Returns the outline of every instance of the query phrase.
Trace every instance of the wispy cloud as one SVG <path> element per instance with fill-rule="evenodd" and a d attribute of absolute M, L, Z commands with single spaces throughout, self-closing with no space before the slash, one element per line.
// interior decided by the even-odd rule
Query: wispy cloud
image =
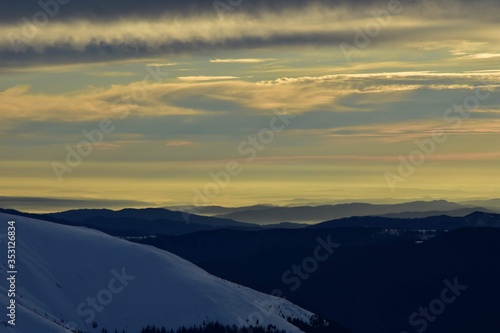
<path fill-rule="evenodd" d="M 137 75 L 135 73 L 131 72 L 110 71 L 104 71 L 106 72 L 91 72 L 87 74 L 94 76 L 107 77 L 124 77 Z"/>
<path fill-rule="evenodd" d="M 379 110 L 374 106 L 380 106 L 380 111 L 392 103 L 396 103 L 409 98 L 410 94 L 417 93 L 422 90 L 433 91 L 467 92 L 478 87 L 494 92 L 500 90 L 500 71 L 481 71 L 456 73 L 422 72 L 366 73 L 340 74 L 317 76 L 286 77 L 258 82 L 245 81 L 237 76 L 186 76 L 164 83 L 150 83 L 144 87 L 142 81 L 108 87 L 89 87 L 72 92 L 61 94 L 36 93 L 31 91 L 30 85 L 17 85 L 0 93 L 0 120 L 19 119 L 71 121 L 76 120 L 93 120 L 108 117 L 118 112 L 115 101 L 136 91 L 146 89 L 147 96 L 139 102 L 128 105 L 131 114 L 140 117 L 171 116 L 175 115 L 182 116 L 213 114 L 208 103 L 230 103 L 231 109 L 216 107 L 221 113 L 252 109 L 254 113 L 264 112 L 287 105 L 291 112 L 298 113 L 313 112 L 318 109 L 340 112 L 362 112 Z M 497 110 L 495 106 L 483 105 L 482 110 Z M 441 108 L 441 113 L 454 104 L 450 102 Z M 192 103 L 200 100 L 200 96 L 204 96 L 203 103 Z"/>
<path fill-rule="evenodd" d="M 227 80 L 238 79 L 238 77 L 234 76 L 186 76 L 182 77 L 178 77 L 176 78 L 182 81 L 196 82 L 203 81 L 210 81 Z"/>
<path fill-rule="evenodd" d="M 258 162 L 275 161 L 300 161 L 304 162 L 321 161 L 355 161 L 378 162 L 399 162 L 399 156 L 389 155 L 295 155 L 293 156 L 256 157 L 258 158 L 254 159 Z M 474 153 L 452 154 L 434 154 L 428 157 L 429 160 L 453 162 L 454 161 L 485 161 L 500 160 L 500 153 L 496 152 L 497 153 Z"/>
<path fill-rule="evenodd" d="M 242 59 L 213 59 L 209 61 L 212 63 L 237 63 L 244 64 L 261 63 L 273 60 L 276 60 L 272 58 L 244 58 Z"/>
<path fill-rule="evenodd" d="M 175 66 L 179 64 L 174 62 L 173 62 L 171 63 L 155 63 L 147 64 L 147 66 L 152 67 L 164 67 Z"/>
<path fill-rule="evenodd" d="M 466 56 L 465 58 L 472 59 L 485 59 L 498 58 L 500 57 L 500 53 L 479 53 L 477 54 L 471 54 Z"/>
<path fill-rule="evenodd" d="M 103 199 L 98 197 L 94 198 L 58 198 L 36 197 L 1 196 L 0 197 L 0 207 L 5 209 L 6 208 L 22 210 L 26 209 L 32 212 L 53 212 L 61 210 L 83 208 L 112 208 L 135 207 L 149 207 L 154 206 L 154 204 L 146 202 L 130 200 L 121 200 Z"/>
<path fill-rule="evenodd" d="M 102 142 L 97 144 L 96 143 L 95 148 L 98 150 L 113 150 L 121 147 L 121 145 L 113 143 L 106 142 Z"/>
<path fill-rule="evenodd" d="M 193 144 L 193 142 L 192 141 L 182 140 L 170 140 L 165 143 L 165 146 L 172 147 L 188 146 Z"/>

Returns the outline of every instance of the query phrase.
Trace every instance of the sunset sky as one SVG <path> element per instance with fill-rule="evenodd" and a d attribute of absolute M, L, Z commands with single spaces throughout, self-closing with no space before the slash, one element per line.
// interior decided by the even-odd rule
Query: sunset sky
<path fill-rule="evenodd" d="M 10 1 L 0 9 L 0 207 L 38 210 L 84 207 L 167 206 L 199 204 L 234 206 L 260 203 L 283 204 L 304 202 L 393 201 L 427 198 L 458 200 L 500 197 L 500 4 L 496 1 L 351 1 L 258 1 L 246 0 L 196 1 L 88 1 L 48 0 L 44 10 L 36 1 Z M 96 144 L 79 144 L 93 136 Z M 67 161 L 68 150 L 80 156 L 71 158 Z M 214 175 L 220 176 L 216 186 Z"/>

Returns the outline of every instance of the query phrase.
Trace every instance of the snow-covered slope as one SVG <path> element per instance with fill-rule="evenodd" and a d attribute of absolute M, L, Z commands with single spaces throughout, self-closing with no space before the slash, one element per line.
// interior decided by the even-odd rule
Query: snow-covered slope
<path fill-rule="evenodd" d="M 172 254 L 155 248 L 132 243 L 89 229 L 62 225 L 10 215 L 0 214 L 0 254 L 5 258 L 0 258 L 1 277 L 0 298 L 1 308 L 0 331 L 26 333 L 42 332 L 46 333 L 69 332 L 63 326 L 69 324 L 85 332 L 101 332 L 102 327 L 113 333 L 116 328 L 120 333 L 124 329 L 126 333 L 138 333 L 142 327 L 151 324 L 174 329 L 182 325 L 200 324 L 206 319 L 241 326 L 246 323 L 248 318 L 266 326 L 271 324 L 291 332 L 300 331 L 281 316 L 300 318 L 307 322 L 312 314 L 286 301 L 229 282 L 213 276 L 191 263 Z M 10 219 L 16 221 L 17 269 L 17 302 L 16 327 L 5 326 L 7 297 L 6 280 L 6 241 L 7 223 Z M 92 328 L 92 322 L 97 322 L 98 328 Z"/>

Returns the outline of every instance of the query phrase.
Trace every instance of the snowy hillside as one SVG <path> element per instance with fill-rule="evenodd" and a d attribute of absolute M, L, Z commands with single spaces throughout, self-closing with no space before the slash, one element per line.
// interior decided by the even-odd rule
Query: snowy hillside
<path fill-rule="evenodd" d="M 300 331 L 281 316 L 300 318 L 307 322 L 312 314 L 286 301 L 234 284 L 213 276 L 194 265 L 170 253 L 154 248 L 127 242 L 90 229 L 62 225 L 10 215 L 0 214 L 0 252 L 4 258 L 0 258 L 1 278 L 0 300 L 2 311 L 0 322 L 0 332 L 32 333 L 37 332 L 51 333 L 66 332 L 65 325 L 87 332 L 100 332 L 104 328 L 111 332 L 124 330 L 128 333 L 139 333 L 140 329 L 149 324 L 174 328 L 184 325 L 200 324 L 205 320 L 217 320 L 224 324 L 242 325 L 257 318 L 263 326 L 271 324 L 291 332 Z M 5 306 L 8 304 L 6 282 L 7 223 L 10 219 L 16 221 L 17 271 L 16 327 L 6 326 Z M 93 328 L 93 321 L 98 325 Z"/>

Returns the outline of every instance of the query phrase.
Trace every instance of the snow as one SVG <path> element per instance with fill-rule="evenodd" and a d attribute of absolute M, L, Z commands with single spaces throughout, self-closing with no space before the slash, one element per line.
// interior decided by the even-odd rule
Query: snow
<path fill-rule="evenodd" d="M 0 252 L 5 258 L 0 258 L 1 277 L 0 298 L 1 309 L 0 326 L 2 332 L 30 333 L 39 332 L 49 333 L 70 332 L 63 327 L 68 324 L 86 332 L 101 332 L 102 327 L 111 332 L 124 330 L 128 333 L 137 333 L 148 324 L 170 328 L 200 324 L 205 320 L 217 320 L 224 324 L 244 325 L 249 317 L 254 323 L 257 318 L 263 326 L 271 324 L 291 332 L 300 332 L 297 328 L 286 321 L 281 315 L 299 318 L 307 322 L 313 314 L 287 301 L 249 289 L 213 276 L 191 263 L 168 252 L 113 237 L 92 229 L 68 226 L 0 213 Z M 16 325 L 4 327 L 7 320 L 5 307 L 8 303 L 6 275 L 6 227 L 9 220 L 16 221 L 17 270 Z M 88 298 L 99 298 L 94 308 L 87 303 Z M 92 328 L 92 322 L 97 322 L 98 328 Z"/>

